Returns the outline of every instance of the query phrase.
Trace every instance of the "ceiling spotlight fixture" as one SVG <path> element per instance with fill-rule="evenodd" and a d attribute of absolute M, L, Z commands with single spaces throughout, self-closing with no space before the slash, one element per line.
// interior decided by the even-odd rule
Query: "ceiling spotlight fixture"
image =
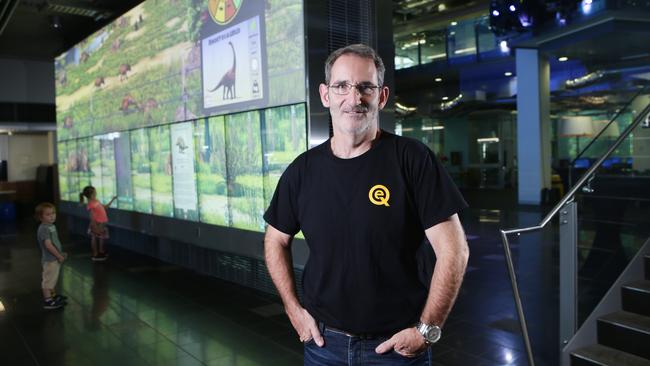
<path fill-rule="evenodd" d="M 441 12 L 446 10 L 446 5 L 443 3 L 442 3 L 438 5 L 438 11 Z"/>
<path fill-rule="evenodd" d="M 499 44 L 500 51 L 503 53 L 509 53 L 510 49 L 507 42 L 508 41 L 502 40 Z"/>
<path fill-rule="evenodd" d="M 497 17 L 501 14 L 500 13 L 499 11 L 495 9 L 495 10 L 492 11 L 492 15 L 496 17 Z"/>
<path fill-rule="evenodd" d="M 452 21 L 451 24 L 451 26 L 456 26 L 458 23 L 456 21 Z"/>
<path fill-rule="evenodd" d="M 57 15 L 53 15 L 51 18 L 51 23 L 53 28 L 57 29 L 61 28 L 61 21 L 59 16 Z"/>
<path fill-rule="evenodd" d="M 433 80 L 435 80 L 435 82 L 442 82 L 443 81 L 441 77 L 437 77 Z"/>
<path fill-rule="evenodd" d="M 441 100 L 445 101 L 449 99 L 447 96 L 445 96 L 441 98 L 443 99 Z"/>
<path fill-rule="evenodd" d="M 503 74 L 507 77 L 509 77 L 513 75 L 512 72 L 511 72 L 508 71 Z"/>
<path fill-rule="evenodd" d="M 516 9 L 515 5 L 511 5 L 510 4 L 509 9 L 511 12 L 515 12 L 516 10 Z"/>
<path fill-rule="evenodd" d="M 567 61 L 568 59 L 568 57 L 564 56 L 561 57 L 560 58 L 559 56 L 558 61 L 563 62 Z"/>

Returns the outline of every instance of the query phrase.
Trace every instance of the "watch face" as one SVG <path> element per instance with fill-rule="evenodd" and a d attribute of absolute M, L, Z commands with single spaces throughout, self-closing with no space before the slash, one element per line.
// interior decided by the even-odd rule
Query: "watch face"
<path fill-rule="evenodd" d="M 432 326 L 427 333 L 426 338 L 428 342 L 433 343 L 437 342 L 440 339 L 441 335 L 441 329 L 437 326 Z"/>

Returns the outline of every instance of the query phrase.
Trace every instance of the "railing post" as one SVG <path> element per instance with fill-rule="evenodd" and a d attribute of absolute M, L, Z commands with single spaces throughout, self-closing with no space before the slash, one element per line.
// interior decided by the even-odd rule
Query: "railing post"
<path fill-rule="evenodd" d="M 559 314 L 560 322 L 559 326 L 560 336 L 560 352 L 575 334 L 577 323 L 577 253 L 578 235 L 577 204 L 575 201 L 571 201 L 560 209 L 559 221 L 559 231 L 560 239 L 559 246 L 560 264 L 559 268 L 560 272 L 560 290 L 559 294 L 560 304 Z"/>

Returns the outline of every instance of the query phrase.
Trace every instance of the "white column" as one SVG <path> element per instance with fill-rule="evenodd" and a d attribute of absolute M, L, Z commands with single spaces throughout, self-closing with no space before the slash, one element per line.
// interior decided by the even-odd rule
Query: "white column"
<path fill-rule="evenodd" d="M 539 204 L 541 200 L 541 192 L 543 188 L 549 188 L 551 184 L 551 155 L 549 110 L 550 94 L 549 86 L 550 70 L 548 61 L 540 57 L 538 50 L 534 49 L 516 49 L 517 95 L 517 156 L 518 178 L 518 198 L 520 204 Z"/>

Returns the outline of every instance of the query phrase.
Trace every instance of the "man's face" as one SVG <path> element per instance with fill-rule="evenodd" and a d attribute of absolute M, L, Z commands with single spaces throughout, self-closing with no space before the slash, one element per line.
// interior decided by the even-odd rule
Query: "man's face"
<path fill-rule="evenodd" d="M 386 104 L 389 92 L 387 86 L 375 89 L 371 96 L 362 94 L 354 86 L 347 95 L 337 95 L 326 84 L 321 84 L 319 88 L 322 103 L 325 107 L 329 108 L 335 132 L 357 135 L 363 134 L 370 128 L 378 125 L 378 113 Z M 362 58 L 352 54 L 346 54 L 341 56 L 336 60 L 331 69 L 330 86 L 345 84 L 378 86 L 377 71 L 372 59 Z"/>
<path fill-rule="evenodd" d="M 51 208 L 47 208 L 43 210 L 41 217 L 41 221 L 44 223 L 49 224 L 53 224 L 56 220 L 56 211 Z"/>

